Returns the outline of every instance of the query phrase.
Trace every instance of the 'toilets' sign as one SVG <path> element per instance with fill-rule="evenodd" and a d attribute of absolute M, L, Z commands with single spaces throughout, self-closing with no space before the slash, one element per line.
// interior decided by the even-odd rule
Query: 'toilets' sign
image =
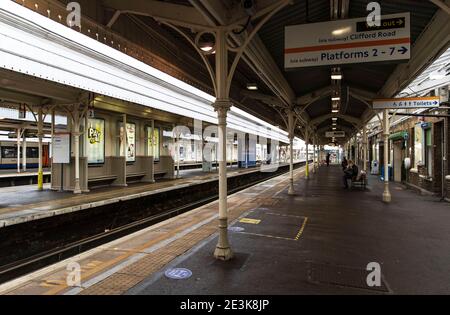
<path fill-rule="evenodd" d="M 415 98 L 403 98 L 383 99 L 379 99 L 373 100 L 373 109 L 395 109 L 418 108 L 432 108 L 440 106 L 440 97 L 417 97 Z"/>
<path fill-rule="evenodd" d="M 351 19 L 291 26 L 285 27 L 285 68 L 292 68 L 355 63 L 402 60 L 410 59 L 410 14 L 408 13 L 395 14 L 382 16 L 380 26 L 371 27 L 367 25 L 366 18 Z"/>

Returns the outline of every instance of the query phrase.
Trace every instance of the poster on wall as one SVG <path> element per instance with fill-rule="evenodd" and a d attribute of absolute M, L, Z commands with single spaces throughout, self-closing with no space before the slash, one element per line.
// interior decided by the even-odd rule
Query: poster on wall
<path fill-rule="evenodd" d="M 136 132 L 136 128 L 134 123 L 127 123 L 126 126 L 126 161 L 129 162 L 134 162 L 136 159 L 136 154 L 135 156 L 136 151 L 135 146 Z M 120 156 L 123 156 L 123 151 L 124 149 L 122 141 L 123 137 L 123 125 L 124 124 L 120 123 Z"/>
<path fill-rule="evenodd" d="M 105 140 L 104 136 L 105 132 L 105 121 L 102 119 L 92 119 L 88 119 L 87 138 L 87 150 L 88 164 L 103 164 L 105 161 Z"/>
<path fill-rule="evenodd" d="M 158 161 L 160 157 L 160 132 L 159 128 L 154 128 L 154 132 L 152 137 L 152 129 L 151 127 L 147 127 L 147 152 L 148 156 L 154 156 L 154 161 Z M 153 151 L 152 153 L 152 149 L 153 147 Z"/>

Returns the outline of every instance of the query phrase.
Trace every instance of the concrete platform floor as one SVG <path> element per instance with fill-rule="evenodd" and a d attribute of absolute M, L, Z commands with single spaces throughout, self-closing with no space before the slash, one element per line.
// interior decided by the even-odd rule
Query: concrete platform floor
<path fill-rule="evenodd" d="M 450 294 L 450 205 L 432 197 L 421 196 L 399 184 L 391 184 L 392 204 L 381 203 L 382 184 L 375 176 L 369 179 L 370 191 L 346 190 L 342 189 L 341 169 L 336 166 L 324 166 L 308 180 L 300 179 L 295 182 L 297 197 L 287 196 L 287 187 L 280 192 L 269 196 L 259 196 L 269 198 L 274 202 L 253 209 L 246 217 L 260 221 L 236 222 L 233 227 L 242 227 L 245 231 L 231 233 L 230 239 L 236 258 L 228 262 L 216 261 L 212 256 L 218 235 L 213 235 L 167 265 L 159 271 L 126 292 L 126 294 L 202 294 L 206 295 L 215 294 L 389 294 Z M 366 268 L 371 261 L 381 265 L 382 282 L 380 287 L 368 287 L 366 280 L 369 273 Z M 165 277 L 163 272 L 172 267 L 189 268 L 193 274 L 191 278 L 184 280 L 172 280 Z"/>

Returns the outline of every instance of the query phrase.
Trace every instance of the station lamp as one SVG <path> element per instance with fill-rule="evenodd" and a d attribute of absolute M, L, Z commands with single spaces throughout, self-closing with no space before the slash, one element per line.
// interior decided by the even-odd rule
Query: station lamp
<path fill-rule="evenodd" d="M 249 90 L 254 90 L 252 91 L 257 90 L 258 90 L 258 87 L 256 83 L 249 83 L 247 85 L 247 89 Z"/>
<path fill-rule="evenodd" d="M 333 80 L 342 80 L 343 76 L 340 70 L 340 68 L 333 68 L 331 76 L 332 81 Z"/>
<path fill-rule="evenodd" d="M 211 54 L 215 52 L 215 35 L 206 31 L 198 33 L 195 39 L 195 42 L 198 48 L 202 51 L 207 54 Z"/>

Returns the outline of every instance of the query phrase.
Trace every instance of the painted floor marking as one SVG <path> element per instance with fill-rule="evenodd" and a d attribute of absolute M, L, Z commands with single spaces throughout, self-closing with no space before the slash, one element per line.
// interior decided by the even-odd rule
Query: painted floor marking
<path fill-rule="evenodd" d="M 237 234 L 242 234 L 258 236 L 270 238 L 286 240 L 293 241 L 298 241 L 302 235 L 304 231 L 308 219 L 309 218 L 305 217 L 304 218 L 302 225 L 299 230 L 295 238 L 290 238 L 277 236 L 266 234 L 255 233 L 247 232 L 241 231 L 243 232 L 234 232 Z"/>
<path fill-rule="evenodd" d="M 262 221 L 258 219 L 244 218 L 243 218 L 239 220 L 239 222 L 249 224 L 258 224 Z"/>

